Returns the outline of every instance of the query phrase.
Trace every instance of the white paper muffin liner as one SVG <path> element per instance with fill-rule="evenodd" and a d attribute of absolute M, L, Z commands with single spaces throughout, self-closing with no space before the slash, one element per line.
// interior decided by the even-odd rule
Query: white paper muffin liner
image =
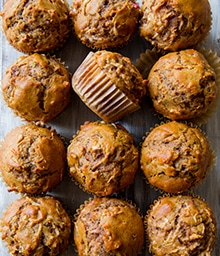
<path fill-rule="evenodd" d="M 107 122 L 113 122 L 119 120 L 125 116 L 139 109 L 141 107 L 132 101 L 120 90 L 117 87 L 106 75 L 99 67 L 93 57 L 94 52 L 90 52 L 78 68 L 74 74 L 72 78 L 72 85 L 74 90 L 85 104 L 95 113 L 102 119 Z"/>
<path fill-rule="evenodd" d="M 206 123 L 207 123 L 208 119 L 212 117 L 212 115 L 216 112 L 220 97 L 220 58 L 215 51 L 214 51 L 210 49 L 206 49 L 205 47 L 201 46 L 196 49 L 206 58 L 206 59 L 211 67 L 212 67 L 216 75 L 216 83 L 217 91 L 215 100 L 214 100 L 205 113 L 198 117 L 193 119 L 192 121 L 199 125 Z"/>

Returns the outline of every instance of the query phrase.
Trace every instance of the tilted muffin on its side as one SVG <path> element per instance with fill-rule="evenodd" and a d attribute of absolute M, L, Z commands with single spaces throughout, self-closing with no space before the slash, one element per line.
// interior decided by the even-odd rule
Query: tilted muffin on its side
<path fill-rule="evenodd" d="M 192 48 L 202 42 L 207 36 L 211 28 L 212 19 L 211 12 L 211 8 L 208 0 L 187 0 L 189 1 L 181 0 L 142 0 L 142 6 L 141 10 L 142 14 L 140 25 L 140 35 L 144 37 L 148 41 L 159 50 L 166 51 L 176 51 L 188 48 Z"/>
<path fill-rule="evenodd" d="M 74 90 L 85 104 L 103 120 L 109 122 L 114 122 L 139 109 L 141 100 L 146 92 L 146 80 L 144 80 L 142 76 L 130 59 L 118 53 L 102 50 L 104 51 L 90 52 L 72 76 L 72 85 Z"/>
<path fill-rule="evenodd" d="M 216 73 L 204 56 L 196 50 L 192 49 L 182 50 L 183 51 L 169 53 L 159 58 L 159 59 L 153 66 L 148 76 L 148 91 L 153 103 L 155 110 L 163 116 L 172 120 L 187 120 L 200 117 L 205 115 L 217 98 L 217 94 Z"/>
<path fill-rule="evenodd" d="M 70 74 L 66 68 L 59 60 L 54 57 L 48 57 L 41 54 L 35 53 L 28 56 L 21 56 L 7 69 L 2 82 L 2 94 L 7 105 L 13 110 L 15 114 L 29 121 L 39 121 L 46 122 L 52 120 L 66 108 L 70 101 L 72 91 L 70 78 Z"/>
<path fill-rule="evenodd" d="M 99 255 L 106 256 L 114 255 L 121 256 L 136 256 L 141 250 L 144 244 L 144 226 L 142 218 L 135 207 L 131 204 L 120 199 L 112 198 L 94 198 L 82 205 L 78 211 L 75 222 L 74 231 L 74 239 L 76 247 L 80 256 L 95 256 Z"/>
<path fill-rule="evenodd" d="M 152 254 L 156 256 L 165 256 L 169 255 L 182 256 L 188 256 L 197 255 L 195 256 L 211 255 L 216 241 L 216 222 L 214 214 L 210 207 L 203 199 L 187 195 L 185 196 L 181 195 L 173 197 L 166 196 L 158 199 L 154 203 L 150 208 L 145 218 L 146 227 L 149 245 L 149 249 Z"/>
<path fill-rule="evenodd" d="M 82 125 L 68 147 L 67 154 L 68 163 L 70 170 L 70 175 L 87 191 L 95 194 L 99 196 L 106 196 L 123 189 L 127 187 L 133 183 L 138 168 L 139 156 L 138 149 L 135 147 L 133 137 L 124 127 L 118 124 L 112 124 L 96 121 L 98 122 L 87 122 Z"/>
<path fill-rule="evenodd" d="M 118 47 L 123 45 L 130 40 L 136 30 L 138 24 L 139 12 L 139 6 L 135 0 L 112 0 L 108 1 L 100 0 L 91 0 L 87 1 L 73 0 L 73 8 L 71 14 L 76 35 L 82 43 L 89 47 L 93 49 L 110 49 Z"/>
<path fill-rule="evenodd" d="M 155 127 L 145 138 L 142 145 L 140 161 L 143 172 L 151 185 L 164 191 L 171 193 L 179 193 L 187 190 L 193 187 L 206 177 L 207 172 L 210 170 L 214 162 L 214 155 L 210 144 L 202 131 L 195 127 L 174 121 L 172 121 Z"/>
<path fill-rule="evenodd" d="M 56 50 L 62 46 L 70 32 L 70 24 L 68 4 L 65 0 L 34 0 L 30 1 L 24 0 L 6 0 L 4 6 L 3 12 L 1 13 L 3 30 L 9 43 L 19 51 L 25 53 L 44 52 L 50 52 Z"/>
<path fill-rule="evenodd" d="M 0 227 L 2 234 L 2 240 L 5 242 L 10 254 L 14 256 L 21 255 L 33 255 L 42 256 L 46 255 L 51 256 L 59 256 L 63 255 L 68 246 L 71 230 L 71 220 L 61 203 L 56 199 L 54 197 L 48 196 L 40 198 L 36 197 L 29 197 L 25 196 L 11 203 L 6 209 L 2 218 Z"/>
<path fill-rule="evenodd" d="M 13 191 L 22 193 L 35 194 L 46 192 L 57 186 L 62 181 L 66 168 L 66 150 L 63 142 L 58 134 L 54 130 L 44 127 L 40 127 L 34 124 L 26 124 L 28 125 L 23 125 L 14 129 L 7 134 L 0 146 L 0 169 L 1 175 L 7 186 L 9 186 L 9 191 Z"/>

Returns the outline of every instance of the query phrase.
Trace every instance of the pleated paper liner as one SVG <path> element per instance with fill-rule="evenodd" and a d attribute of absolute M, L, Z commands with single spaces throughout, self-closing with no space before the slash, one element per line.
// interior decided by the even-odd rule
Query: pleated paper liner
<path fill-rule="evenodd" d="M 135 65 L 139 71 L 142 75 L 144 79 L 147 79 L 148 77 L 148 75 L 151 69 L 156 62 L 162 55 L 159 53 L 157 51 L 154 47 L 152 50 L 148 49 L 143 53 L 141 53 L 139 57 L 136 61 L 136 63 Z"/>
<path fill-rule="evenodd" d="M 208 62 L 209 64 L 213 69 L 216 75 L 216 80 L 215 78 L 217 90 L 215 99 L 213 101 L 209 106 L 209 107 L 206 112 L 197 117 L 187 120 L 190 122 L 192 122 L 198 125 L 201 125 L 207 123 L 208 119 L 212 117 L 212 116 L 216 111 L 218 104 L 220 96 L 220 58 L 217 54 L 217 53 L 213 51 L 202 46 L 196 48 L 196 50 L 202 54 Z M 147 78 L 150 71 L 153 66 L 158 60 L 158 59 L 163 56 L 159 54 L 155 49 L 151 50 L 147 49 L 145 53 L 141 53 L 139 58 L 136 61 L 136 66 L 144 78 Z M 168 119 L 164 117 L 163 118 L 161 114 L 157 113 L 159 119 L 162 120 L 162 119 L 166 120 Z"/>
<path fill-rule="evenodd" d="M 142 141 L 140 144 L 140 148 L 142 149 L 142 146 L 144 141 L 149 134 L 155 129 L 164 125 L 174 122 L 188 126 L 190 128 L 197 129 L 201 134 L 206 141 L 209 152 L 210 157 L 209 158 L 209 162 L 207 166 L 206 170 L 204 170 L 204 176 L 201 176 L 200 179 L 196 180 L 190 184 L 190 186 L 180 189 L 182 190 L 177 190 L 172 192 L 167 190 L 168 191 L 163 190 L 162 186 L 160 187 L 153 184 L 149 181 L 143 170 L 142 171 L 142 175 L 146 185 L 148 185 L 153 189 L 161 194 L 165 193 L 169 193 L 171 195 L 176 195 L 184 193 L 187 193 L 198 187 L 207 177 L 211 172 L 213 168 L 216 164 L 216 156 L 211 143 L 204 131 L 202 131 L 200 127 L 193 123 L 170 121 L 170 120 L 165 122 L 163 121 L 160 123 L 155 125 L 154 127 L 150 128 L 150 131 L 146 132 L 145 136 L 143 136 Z M 187 179 L 187 175 L 186 178 L 182 177 L 183 179 Z M 140 154 L 140 160 L 141 158 L 141 152 Z M 185 157 L 184 154 L 183 157 Z"/>
<path fill-rule="evenodd" d="M 90 52 L 74 74 L 72 78 L 72 84 L 73 88 L 78 95 L 85 104 L 95 113 L 102 119 L 107 122 L 113 122 L 119 120 L 123 117 L 139 109 L 140 107 L 139 105 L 133 102 L 120 90 L 117 87 L 106 75 L 99 67 L 93 57 L 94 52 Z"/>
<path fill-rule="evenodd" d="M 209 64 L 213 69 L 216 75 L 216 83 L 217 91 L 215 100 L 212 103 L 209 107 L 207 111 L 202 115 L 194 119 L 191 121 L 199 125 L 207 123 L 208 119 L 212 117 L 212 115 L 216 112 L 220 97 L 220 57 L 217 55 L 218 54 L 210 49 L 206 49 L 205 47 L 201 46 L 196 49 L 201 53 L 202 53 L 204 57 L 205 57 Z"/>
<path fill-rule="evenodd" d="M 194 249 L 198 248 L 198 255 L 204 255 L 211 255 L 215 245 L 217 237 L 217 230 L 216 217 L 212 209 L 204 199 L 191 193 L 186 193 L 179 195 L 171 195 L 167 193 L 162 196 L 160 196 L 151 204 L 144 217 L 144 221 L 146 236 L 146 243 L 151 254 L 156 255 L 157 248 L 161 246 L 163 248 L 164 244 L 169 237 L 172 236 L 169 247 L 165 246 L 166 250 L 170 249 L 171 255 L 177 249 L 179 239 L 184 238 L 189 240 L 188 242 L 196 243 L 196 247 L 192 248 Z M 191 236 L 187 235 L 187 229 L 184 233 L 181 224 L 181 217 L 190 222 L 185 224 L 189 229 Z M 179 246 L 179 251 L 185 251 L 189 247 L 187 241 L 184 249 L 180 241 Z M 162 232 L 152 238 L 152 232 L 155 227 L 155 232 Z M 187 205 L 191 207 L 191 213 L 186 210 Z M 193 239 L 196 235 L 199 239 L 197 244 L 197 239 Z M 175 244 L 174 235 L 178 241 L 176 241 L 177 245 Z M 174 210 L 170 210 L 173 206 Z M 168 201 L 173 198 L 174 200 L 170 201 Z M 196 232 L 196 227 L 199 229 Z M 172 223 L 170 220 L 173 218 Z M 203 248 L 199 248 L 200 245 Z M 180 254 L 176 251 L 178 255 Z M 157 226 L 160 225 L 160 228 Z M 183 219 L 182 223 L 184 223 Z"/>

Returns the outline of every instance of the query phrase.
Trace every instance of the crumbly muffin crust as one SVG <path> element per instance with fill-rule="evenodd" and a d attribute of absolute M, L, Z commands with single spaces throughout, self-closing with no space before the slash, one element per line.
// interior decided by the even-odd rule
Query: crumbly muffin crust
<path fill-rule="evenodd" d="M 37 194 L 48 191 L 55 187 L 62 181 L 66 168 L 66 150 L 63 142 L 54 130 L 37 126 L 34 124 L 28 124 L 17 127 L 7 134 L 0 146 L 0 164 L 1 176 L 9 188 L 9 191 L 14 191 L 22 193 Z"/>
<path fill-rule="evenodd" d="M 150 184 L 155 187 L 170 193 L 179 193 L 191 188 L 197 184 L 203 179 L 205 178 L 208 171 L 212 167 L 214 156 L 210 144 L 201 130 L 195 127 L 188 126 L 189 125 L 173 121 L 155 127 L 145 138 L 142 145 L 140 159 L 141 167 Z"/>
<path fill-rule="evenodd" d="M 193 47 L 202 42 L 206 37 L 211 27 L 212 18 L 211 15 L 211 8 L 208 0 L 203 0 L 199 1 L 195 0 L 190 0 L 186 1 L 182 0 L 142 0 L 142 16 L 140 24 L 140 34 L 159 50 L 166 51 L 176 51 Z"/>
<path fill-rule="evenodd" d="M 2 83 L 2 94 L 7 105 L 13 110 L 15 114 L 29 121 L 39 121 L 46 122 L 51 120 L 63 111 L 70 102 L 71 94 L 72 90 L 70 80 L 70 75 L 66 67 L 57 58 L 35 53 L 28 56 L 20 56 L 6 71 Z"/>
<path fill-rule="evenodd" d="M 86 1 L 74 0 L 73 3 L 73 8 L 71 12 L 75 33 L 82 43 L 93 49 L 108 49 L 117 47 L 122 45 L 129 41 L 136 29 L 138 24 L 139 12 L 139 6 L 135 0 L 112 0 L 108 1 L 100 0 L 90 0 Z"/>
<path fill-rule="evenodd" d="M 197 256 L 210 255 L 214 247 L 216 240 L 216 221 L 212 210 L 206 202 L 200 198 L 189 196 L 180 196 L 182 195 L 174 197 L 163 197 L 154 202 L 146 216 L 146 226 L 149 243 L 149 249 L 152 254 L 156 256 L 178 255 L 181 256 Z"/>
<path fill-rule="evenodd" d="M 127 95 L 127 97 L 137 104 L 140 104 L 141 100 L 146 93 L 146 87 L 147 81 L 143 79 L 142 75 L 140 73 L 130 59 L 130 58 L 123 56 L 120 53 L 107 51 L 98 51 L 93 55 L 100 69 L 108 76 L 110 80 L 114 81 L 115 85 L 123 92 Z"/>
<path fill-rule="evenodd" d="M 166 117 L 172 120 L 185 120 L 195 118 L 205 114 L 208 109 L 209 109 L 216 98 L 217 92 L 216 77 L 216 73 L 202 54 L 193 49 L 188 49 L 177 52 L 169 53 L 159 58 L 150 71 L 148 78 L 148 91 L 156 111 Z"/>
<path fill-rule="evenodd" d="M 66 211 L 58 200 L 52 197 L 48 196 L 40 198 L 34 197 L 27 197 L 27 196 L 16 200 L 8 206 L 1 220 L 1 224 L 2 240 L 5 241 L 11 256 L 22 255 L 30 255 L 41 256 L 45 255 L 52 256 L 61 256 L 67 248 L 71 231 L 71 221 Z"/>
<path fill-rule="evenodd" d="M 98 122 L 87 122 L 81 126 L 79 131 L 73 138 L 67 150 L 67 158 L 71 176 L 86 190 L 99 196 L 106 196 L 123 189 L 127 187 L 134 182 L 134 179 L 138 168 L 139 156 L 138 150 L 134 144 L 133 136 L 119 124 L 112 124 L 96 121 Z"/>
<path fill-rule="evenodd" d="M 116 255 L 120 256 L 124 255 L 129 256 L 134 256 L 138 254 L 142 248 L 144 243 L 144 228 L 143 221 L 141 217 L 134 206 L 125 201 L 114 198 L 94 198 L 82 206 L 79 211 L 75 223 L 74 234 L 74 238 L 77 249 L 80 256 L 98 256 L 96 255 L 109 256 Z"/>
<path fill-rule="evenodd" d="M 1 13 L 3 30 L 7 39 L 12 46 L 23 53 L 44 52 L 54 51 L 64 43 L 70 31 L 70 24 L 68 4 L 65 0 L 6 0 L 4 6 L 3 12 Z"/>

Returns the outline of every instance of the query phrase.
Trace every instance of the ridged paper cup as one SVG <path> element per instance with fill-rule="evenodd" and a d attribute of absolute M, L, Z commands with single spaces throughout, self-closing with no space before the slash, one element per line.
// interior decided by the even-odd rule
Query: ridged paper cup
<path fill-rule="evenodd" d="M 123 117 L 139 109 L 141 107 L 128 98 L 106 75 L 100 68 L 93 57 L 94 53 L 90 52 L 78 68 L 73 75 L 72 80 L 72 86 L 74 90 L 85 104 L 95 113 L 102 119 L 107 122 L 113 122 L 119 120 Z"/>
<path fill-rule="evenodd" d="M 151 49 L 147 49 L 144 53 L 141 53 L 139 57 L 136 61 L 136 66 L 139 71 L 142 75 L 145 80 L 147 78 L 150 71 L 153 65 L 154 65 L 161 55 L 162 54 L 158 53 L 155 49 L 149 50 Z"/>
<path fill-rule="evenodd" d="M 209 107 L 207 111 L 205 113 L 198 117 L 193 119 L 192 121 L 199 125 L 206 123 L 207 123 L 208 119 L 216 112 L 220 97 L 220 58 L 215 51 L 214 51 L 210 49 L 206 49 L 205 47 L 201 46 L 196 49 L 206 58 L 206 59 L 211 67 L 212 67 L 216 75 L 216 78 L 215 78 L 217 90 L 216 97 L 215 99 Z"/>

